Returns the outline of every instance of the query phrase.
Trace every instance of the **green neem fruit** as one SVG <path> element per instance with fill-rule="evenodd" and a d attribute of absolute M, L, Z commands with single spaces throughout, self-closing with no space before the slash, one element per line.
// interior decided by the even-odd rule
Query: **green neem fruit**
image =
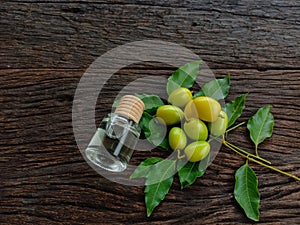
<path fill-rule="evenodd" d="M 181 150 L 185 148 L 187 141 L 187 140 L 186 136 L 184 132 L 181 128 L 177 127 L 174 127 L 170 130 L 169 135 L 169 143 L 170 147 L 174 150 L 180 149 Z"/>
<path fill-rule="evenodd" d="M 207 139 L 208 135 L 208 130 L 206 125 L 205 124 L 205 123 L 198 119 L 192 118 L 192 119 L 184 123 L 184 130 L 187 135 L 190 139 L 202 141 L 204 141 Z"/>
<path fill-rule="evenodd" d="M 221 110 L 221 106 L 219 102 L 214 99 L 210 97 L 202 96 L 193 99 L 193 103 L 189 103 L 187 106 L 189 105 L 189 107 L 186 107 L 185 112 L 187 114 L 186 117 L 191 117 L 196 118 L 195 117 L 195 115 L 199 116 L 197 118 L 202 119 L 200 120 L 208 122 L 212 122 L 216 121 L 219 115 Z"/>
<path fill-rule="evenodd" d="M 209 154 L 210 150 L 210 145 L 208 142 L 204 141 L 197 141 L 188 145 L 184 150 L 185 154 L 190 162 L 195 162 L 199 161 L 203 159 Z"/>
<path fill-rule="evenodd" d="M 189 120 L 194 118 L 198 118 L 198 115 L 196 107 L 193 101 L 194 100 L 192 100 L 188 102 L 184 109 L 184 115 L 186 120 Z"/>
<path fill-rule="evenodd" d="M 215 122 L 211 123 L 208 124 L 210 132 L 215 136 L 219 136 L 224 134 L 227 128 L 228 124 L 228 118 L 227 114 L 223 111 L 221 111 L 219 115 L 219 116 Z"/>
<path fill-rule="evenodd" d="M 168 102 L 172 104 L 173 105 L 180 107 L 184 107 L 191 99 L 192 101 L 192 94 L 190 90 L 186 88 L 180 88 L 176 89 L 170 94 L 168 98 Z"/>
<path fill-rule="evenodd" d="M 158 108 L 156 114 L 157 117 L 162 119 L 165 123 L 167 125 L 173 125 L 179 123 L 184 116 L 184 114 L 182 110 L 179 107 L 171 105 L 163 105 Z"/>

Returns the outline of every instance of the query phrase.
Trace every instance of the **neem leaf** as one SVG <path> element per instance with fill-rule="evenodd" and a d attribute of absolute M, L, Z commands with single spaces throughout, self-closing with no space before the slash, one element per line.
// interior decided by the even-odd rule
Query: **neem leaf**
<path fill-rule="evenodd" d="M 163 101 L 161 100 L 159 96 L 155 95 L 140 94 L 136 94 L 134 95 L 141 99 L 144 103 L 145 107 L 144 111 L 148 112 L 149 114 L 153 115 L 155 114 L 158 107 L 164 105 Z"/>
<path fill-rule="evenodd" d="M 143 131 L 146 137 L 147 138 L 151 136 L 151 132 L 149 127 L 149 123 L 154 117 L 147 113 L 148 112 L 143 112 L 142 116 L 139 122 L 139 125 Z"/>
<path fill-rule="evenodd" d="M 201 62 L 199 59 L 198 61 L 190 62 L 186 64 L 178 69 L 168 78 L 167 87 L 167 92 L 169 95 L 176 89 L 180 87 L 190 88 L 192 87 L 197 76 L 199 72 L 199 67 Z"/>
<path fill-rule="evenodd" d="M 262 142 L 267 138 L 272 136 L 272 134 L 274 123 L 274 118 L 272 114 L 270 112 L 271 106 L 265 106 L 261 108 L 248 120 L 247 127 L 250 132 L 250 137 L 252 141 L 253 141 L 255 145 L 255 149 L 257 150 L 257 148 L 258 144 Z"/>
<path fill-rule="evenodd" d="M 228 127 L 232 126 L 235 122 L 241 115 L 243 110 L 245 107 L 245 99 L 247 95 L 248 94 L 243 94 L 239 96 L 238 96 L 232 101 L 225 104 L 225 106 L 224 110 L 226 113 L 228 117 Z"/>
<path fill-rule="evenodd" d="M 166 136 L 163 140 L 157 147 L 159 147 L 163 150 L 172 151 L 172 150 L 169 145 L 169 142 L 167 137 Z"/>
<path fill-rule="evenodd" d="M 166 136 L 166 126 L 160 123 L 159 122 L 156 118 L 150 115 L 149 113 L 145 112 L 144 112 L 140 120 L 139 125 L 143 131 L 147 140 L 153 144 L 153 145 L 158 146 L 166 150 L 169 150 L 169 147 L 168 142 Z"/>
<path fill-rule="evenodd" d="M 182 160 L 178 162 L 178 168 L 179 166 L 178 174 L 182 189 L 192 184 L 196 181 L 196 179 L 204 175 L 205 171 L 206 171 L 207 165 L 209 161 L 209 156 L 207 157 L 200 162 L 186 162 L 186 160 Z"/>
<path fill-rule="evenodd" d="M 174 160 L 167 160 L 167 159 L 157 163 L 152 167 L 147 176 L 146 185 L 149 185 L 162 182 L 162 181 L 171 177 L 175 174 L 175 169 L 176 161 Z"/>
<path fill-rule="evenodd" d="M 153 164 L 157 163 L 163 160 L 162 158 L 148 158 L 140 163 L 139 165 L 131 175 L 130 177 L 131 179 L 138 178 L 142 178 L 146 177 L 151 168 L 152 168 Z"/>
<path fill-rule="evenodd" d="M 152 213 L 155 207 L 157 207 L 160 203 L 165 197 L 169 190 L 173 182 L 173 177 L 169 177 L 169 178 L 164 180 L 159 183 L 154 184 L 146 186 L 145 191 L 144 189 L 145 196 L 145 200 L 147 211 L 147 216 L 149 217 Z"/>
<path fill-rule="evenodd" d="M 181 168 L 178 172 L 179 177 L 182 189 L 194 183 L 198 177 L 201 177 L 204 173 L 206 171 L 202 170 L 201 171 L 197 168 L 199 167 L 199 163 L 195 162 L 188 162 L 185 166 Z"/>
<path fill-rule="evenodd" d="M 226 78 L 219 79 L 215 79 L 205 84 L 200 91 L 193 96 L 194 98 L 200 96 L 208 96 L 213 98 L 216 100 L 224 99 L 228 94 L 229 93 L 230 83 L 230 74 L 228 74 L 224 77 Z"/>
<path fill-rule="evenodd" d="M 115 108 L 119 105 L 120 101 L 120 99 L 116 99 L 113 103 L 112 107 Z"/>
<path fill-rule="evenodd" d="M 173 181 L 174 173 L 176 172 L 175 169 L 176 161 L 174 160 L 165 160 L 155 164 L 148 173 L 146 180 L 146 187 L 144 191 L 145 195 L 145 200 L 147 211 L 147 216 L 149 217 L 152 213 L 155 207 L 159 205 L 161 201 L 165 198 L 166 194 L 168 193 Z"/>
<path fill-rule="evenodd" d="M 254 172 L 248 165 L 248 163 L 247 163 L 241 167 L 236 171 L 235 178 L 236 179 L 234 191 L 234 196 L 236 200 L 239 204 L 244 210 L 248 218 L 253 219 L 251 220 L 258 221 L 259 219 L 259 211 L 260 195 L 258 189 L 258 181 L 256 176 Z"/>

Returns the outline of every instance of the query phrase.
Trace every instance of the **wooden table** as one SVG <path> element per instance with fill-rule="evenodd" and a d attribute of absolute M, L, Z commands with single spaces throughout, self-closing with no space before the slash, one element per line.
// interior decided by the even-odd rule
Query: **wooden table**
<path fill-rule="evenodd" d="M 260 145 L 260 154 L 280 169 L 300 176 L 300 125 L 299 112 L 300 66 L 300 3 L 295 0 L 243 1 L 231 0 L 218 2 L 204 1 L 161 1 L 157 2 L 133 0 L 95 1 L 57 1 L 17 0 L 0 3 L 0 101 L 1 105 L 0 116 L 1 131 L 0 136 L 0 224 L 219 224 L 253 224 L 251 220 L 247 219 L 233 198 L 234 176 L 235 170 L 244 163 L 244 159 L 223 147 L 205 175 L 190 187 L 181 191 L 177 177 L 163 204 L 156 208 L 151 218 L 146 218 L 143 188 L 123 185 L 111 182 L 98 174 L 86 163 L 77 147 L 72 128 L 72 104 L 77 85 L 84 72 L 95 59 L 109 50 L 126 43 L 148 39 L 161 40 L 176 43 L 191 50 L 205 61 L 217 77 L 222 77 L 230 71 L 231 77 L 231 90 L 228 101 L 240 94 L 247 92 L 247 106 L 239 121 L 246 121 L 260 106 L 271 105 L 275 121 L 273 136 Z M 259 188 L 261 196 L 260 221 L 265 224 L 300 224 L 300 184 L 292 179 L 251 163 L 259 179 Z M 174 67 L 157 63 L 141 63 L 128 66 L 119 71 L 105 87 L 96 108 L 96 123 L 109 111 L 113 100 L 126 83 L 140 77 L 149 76 L 166 77 L 174 71 Z M 254 149 L 244 126 L 231 133 L 229 140 L 246 149 Z M 137 165 L 142 157 L 141 153 L 133 157 L 131 163 Z M 155 150 L 154 155 L 162 154 Z"/>

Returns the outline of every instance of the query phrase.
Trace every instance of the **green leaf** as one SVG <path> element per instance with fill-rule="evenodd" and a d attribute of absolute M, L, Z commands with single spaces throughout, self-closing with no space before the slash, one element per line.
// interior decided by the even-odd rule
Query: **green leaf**
<path fill-rule="evenodd" d="M 159 147 L 163 150 L 169 151 L 173 151 L 172 150 L 169 145 L 169 142 L 167 137 L 166 136 L 163 140 L 157 147 Z"/>
<path fill-rule="evenodd" d="M 165 125 L 161 124 L 157 119 L 146 112 L 144 112 L 140 120 L 139 125 L 143 131 L 147 140 L 155 146 L 158 146 L 164 149 L 169 150 L 170 150 L 166 136 L 167 129 Z"/>
<path fill-rule="evenodd" d="M 153 166 L 153 164 L 157 163 L 163 160 L 162 158 L 148 158 L 140 163 L 139 165 L 131 175 L 130 177 L 131 179 L 138 178 L 143 178 L 147 177 L 147 175 L 150 170 Z"/>
<path fill-rule="evenodd" d="M 209 161 L 210 159 L 209 155 L 200 162 L 186 162 L 186 159 L 178 161 L 178 165 L 177 166 L 178 170 L 178 174 L 182 189 L 192 184 L 196 181 L 196 179 L 204 175 L 205 172 Z"/>
<path fill-rule="evenodd" d="M 165 197 L 169 190 L 173 182 L 173 176 L 158 183 L 146 186 L 145 191 L 144 189 L 145 196 L 145 200 L 147 211 L 147 216 L 149 217 L 152 213 L 155 207 L 157 207 L 160 203 Z"/>
<path fill-rule="evenodd" d="M 262 142 L 267 138 L 272 136 L 272 134 L 274 123 L 274 118 L 270 111 L 271 107 L 272 106 L 265 106 L 261 108 L 249 119 L 249 120 L 247 124 L 247 128 L 250 132 L 250 137 L 253 142 L 255 145 L 256 152 L 257 150 L 258 144 Z"/>
<path fill-rule="evenodd" d="M 215 79 L 205 84 L 200 91 L 193 96 L 195 99 L 195 97 L 204 96 L 208 96 L 213 98 L 216 100 L 224 99 L 228 95 L 230 86 L 230 74 L 228 74 L 224 77 L 226 78 L 219 79 Z"/>
<path fill-rule="evenodd" d="M 163 160 L 163 161 L 156 163 L 147 174 L 146 183 L 145 182 L 146 187 L 144 191 L 145 193 L 145 200 L 147 211 L 147 216 L 150 216 L 155 207 L 159 205 L 169 191 L 170 188 L 172 184 L 174 175 L 176 171 L 175 170 L 176 161 L 174 160 Z"/>
<path fill-rule="evenodd" d="M 241 115 L 243 110 L 245 107 L 245 99 L 247 95 L 248 94 L 243 94 L 239 96 L 238 96 L 232 101 L 225 104 L 225 106 L 224 110 L 226 113 L 228 117 L 228 127 L 232 126 L 235 122 Z"/>
<path fill-rule="evenodd" d="M 199 164 L 198 162 L 188 162 L 185 166 L 181 168 L 178 172 L 179 177 L 182 189 L 194 183 L 198 177 L 200 177 L 204 174 L 205 170 L 201 170 L 200 172 L 199 168 L 198 170 Z"/>
<path fill-rule="evenodd" d="M 199 72 L 199 67 L 201 62 L 199 59 L 198 61 L 190 62 L 186 64 L 178 69 L 168 78 L 167 87 L 167 92 L 169 95 L 176 89 L 180 87 L 190 88 L 192 87 L 197 76 Z"/>
<path fill-rule="evenodd" d="M 236 179 L 234 191 L 234 196 L 236 200 L 239 204 L 244 210 L 248 218 L 249 218 L 255 221 L 259 221 L 259 211 L 260 195 L 258 189 L 258 181 L 256 176 L 254 172 L 248 165 L 248 163 L 247 163 L 241 167 L 236 171 L 235 178 Z"/>
<path fill-rule="evenodd" d="M 163 101 L 161 100 L 159 96 L 155 95 L 140 94 L 136 94 L 134 95 L 141 99 L 144 103 L 145 107 L 144 111 L 148 112 L 149 114 L 153 115 L 155 114 L 158 107 L 164 105 Z"/>
<path fill-rule="evenodd" d="M 142 130 L 144 133 L 147 139 L 151 136 L 151 131 L 149 125 L 150 121 L 154 119 L 155 118 L 146 112 L 143 112 L 142 116 L 139 122 L 139 125 Z"/>
<path fill-rule="evenodd" d="M 146 185 L 149 185 L 162 182 L 162 181 L 171 177 L 175 174 L 176 166 L 175 168 L 176 162 L 175 160 L 164 160 L 162 161 L 157 163 L 152 167 L 147 176 Z"/>
<path fill-rule="evenodd" d="M 113 104 L 112 107 L 115 108 L 119 105 L 120 101 L 120 99 L 116 99 Z"/>

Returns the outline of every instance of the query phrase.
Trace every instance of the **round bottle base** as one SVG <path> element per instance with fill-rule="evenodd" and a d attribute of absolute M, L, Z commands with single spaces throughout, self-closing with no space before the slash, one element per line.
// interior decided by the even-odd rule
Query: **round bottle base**
<path fill-rule="evenodd" d="M 125 163 L 121 161 L 117 158 L 113 156 L 107 151 L 101 151 L 97 148 L 90 148 L 90 147 L 86 149 L 85 154 L 86 156 L 89 160 L 91 162 L 95 165 L 103 169 L 113 172 L 120 172 L 124 171 L 127 167 L 127 163 Z"/>

